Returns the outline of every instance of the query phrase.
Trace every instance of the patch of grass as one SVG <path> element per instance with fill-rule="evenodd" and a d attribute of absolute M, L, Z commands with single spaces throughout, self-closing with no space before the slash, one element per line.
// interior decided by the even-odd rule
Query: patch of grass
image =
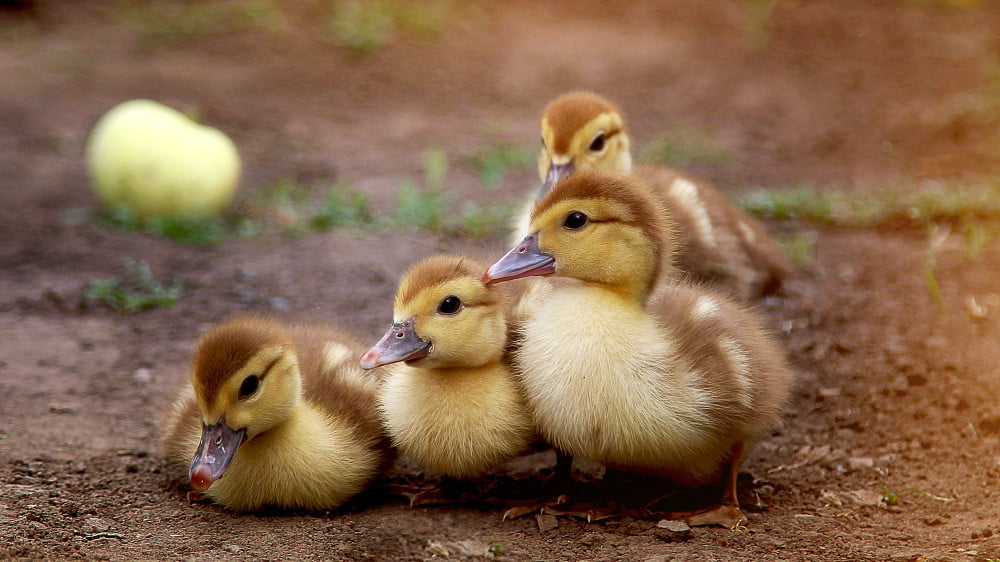
<path fill-rule="evenodd" d="M 338 185 L 328 190 L 321 205 L 309 219 L 309 225 L 312 230 L 324 230 L 340 227 L 355 227 L 374 224 L 374 218 L 366 196 L 345 186 Z"/>
<path fill-rule="evenodd" d="M 271 31 L 284 31 L 290 27 L 283 13 L 273 0 L 250 0 L 235 2 L 184 1 L 176 2 L 150 2 L 138 0 L 118 0 L 115 4 L 115 13 L 122 22 L 138 32 L 143 43 L 150 46 L 170 46 L 213 34 L 252 29 Z"/>
<path fill-rule="evenodd" d="M 509 230 L 513 215 L 513 208 L 509 205 L 496 206 L 484 208 L 472 202 L 466 202 L 460 213 L 460 230 L 461 234 L 474 238 L 482 239 L 501 236 Z"/>
<path fill-rule="evenodd" d="M 723 166 L 732 163 L 734 156 L 732 152 L 719 144 L 714 135 L 707 132 L 690 132 L 682 135 L 664 134 L 658 136 L 640 148 L 636 154 L 636 160 L 641 163 L 660 164 L 670 167 L 687 167 L 698 164 L 705 164 Z"/>
<path fill-rule="evenodd" d="M 497 541 L 492 541 L 489 551 L 491 553 L 495 556 L 503 556 L 506 554 L 507 550 L 506 546 L 501 543 Z"/>
<path fill-rule="evenodd" d="M 424 163 L 423 161 L 425 185 L 430 189 L 439 190 L 444 188 L 445 181 L 449 168 L 449 164 L 447 154 L 444 150 L 435 148 L 428 150 L 424 153 Z"/>
<path fill-rule="evenodd" d="M 946 313 L 946 309 L 942 293 L 936 275 L 936 259 L 937 251 L 947 238 L 951 232 L 951 228 L 941 228 L 937 225 L 931 225 L 929 228 L 929 238 L 927 256 L 924 263 L 923 275 L 929 295 L 937 307 L 938 314 L 942 315 Z"/>
<path fill-rule="evenodd" d="M 412 3 L 401 0 L 345 0 L 335 4 L 329 23 L 329 36 L 333 42 L 359 55 L 366 55 L 377 51 L 391 44 L 401 32 L 427 36 L 440 34 L 447 26 L 454 11 L 456 3 L 451 0 L 433 0 L 416 3 Z"/>
<path fill-rule="evenodd" d="M 878 486 L 882 488 L 883 494 L 883 500 L 887 506 L 894 506 L 900 503 L 902 495 L 908 493 L 917 493 L 935 500 L 947 502 L 953 500 L 949 498 L 940 497 L 916 487 L 909 487 L 897 490 L 893 490 L 886 482 L 880 481 L 869 483 L 869 486 Z"/>
<path fill-rule="evenodd" d="M 386 46 L 393 40 L 396 32 L 396 23 L 388 2 L 380 1 L 351 0 L 339 3 L 330 21 L 330 36 L 336 44 L 346 48 L 359 55 L 369 54 Z"/>
<path fill-rule="evenodd" d="M 483 184 L 492 188 L 499 186 L 503 181 L 506 174 L 510 169 L 524 170 L 531 169 L 535 162 L 536 152 L 523 146 L 509 142 L 497 141 L 488 144 L 473 154 L 471 160 L 480 177 Z"/>
<path fill-rule="evenodd" d="M 139 219 L 125 207 L 115 208 L 109 212 L 96 214 L 96 223 L 166 238 L 185 244 L 200 245 L 215 244 L 232 235 L 247 237 L 275 233 L 296 235 L 336 228 L 362 228 L 375 224 L 376 219 L 366 196 L 345 184 L 336 184 L 324 190 L 309 189 L 290 179 L 282 179 L 272 185 L 259 189 L 236 210 L 211 218 L 159 218 L 148 220 Z M 91 220 L 95 215 L 74 210 L 65 218 L 71 225 Z"/>
<path fill-rule="evenodd" d="M 433 189 L 421 188 L 408 179 L 404 179 L 400 184 L 397 191 L 398 197 L 394 223 L 399 226 L 441 231 L 445 224 L 444 219 L 446 210 L 449 206 L 442 191 Z"/>
<path fill-rule="evenodd" d="M 167 288 L 154 278 L 147 262 L 128 259 L 125 261 L 126 277 L 114 276 L 106 279 L 92 280 L 85 293 L 85 299 L 89 302 L 96 302 L 107 306 L 123 314 L 131 314 L 152 308 L 161 307 L 170 308 L 181 297 L 183 290 L 183 282 L 180 278 L 173 280 Z"/>
<path fill-rule="evenodd" d="M 304 213 L 310 202 L 310 191 L 291 178 L 282 178 L 271 185 L 265 186 L 255 192 L 246 209 L 246 214 L 260 223 L 259 228 L 263 231 L 293 231 L 300 230 L 302 225 L 305 220 Z"/>
<path fill-rule="evenodd" d="M 962 234 L 965 240 L 965 254 L 967 259 L 972 260 L 978 260 L 987 244 L 996 237 L 998 230 L 997 224 L 993 223 L 986 224 L 982 221 L 973 219 L 962 221 L 960 226 Z"/>
<path fill-rule="evenodd" d="M 426 229 L 443 233 L 448 227 L 446 218 L 451 210 L 452 205 L 445 193 L 445 182 L 449 167 L 447 153 L 441 149 L 433 148 L 426 151 L 423 156 L 423 171 L 424 181 L 422 187 L 409 178 L 401 179 L 397 189 L 397 202 L 393 222 L 397 227 Z"/>
<path fill-rule="evenodd" d="M 821 190 L 808 186 L 785 190 L 760 191 L 748 193 L 739 198 L 738 204 L 749 213 L 770 219 L 809 222 L 830 226 L 867 228 L 891 224 L 920 226 L 943 222 L 957 223 L 968 220 L 1000 218 L 1000 182 L 985 186 L 965 186 L 941 184 L 929 184 L 923 187 L 907 186 L 893 189 L 885 188 L 845 191 L 833 189 Z"/>
<path fill-rule="evenodd" d="M 348 227 L 352 228 L 368 226 L 374 223 L 375 219 L 366 196 L 345 184 L 336 184 L 319 194 L 289 178 L 283 178 L 273 185 L 259 191 L 254 199 L 247 205 L 245 218 L 236 224 L 236 230 L 247 236 L 274 231 L 289 234 L 304 234 L 309 232 Z"/>
<path fill-rule="evenodd" d="M 769 42 L 773 32 L 772 13 L 779 0 L 742 0 L 743 7 L 747 21 L 744 33 L 747 44 L 754 49 L 762 49 Z"/>
<path fill-rule="evenodd" d="M 810 265 L 814 263 L 816 258 L 816 250 L 818 239 L 818 234 L 814 231 L 804 231 L 777 237 L 777 242 L 784 252 L 788 257 L 792 264 L 796 268 Z"/>
<path fill-rule="evenodd" d="M 126 206 L 117 206 L 104 213 L 100 213 L 96 215 L 97 222 L 125 230 L 141 232 L 147 234 L 167 238 L 183 244 L 196 245 L 210 245 L 220 242 L 225 236 L 229 229 L 225 218 L 221 216 L 205 217 L 160 217 L 149 219 L 141 219 Z"/>
<path fill-rule="evenodd" d="M 422 186 L 409 178 L 402 178 L 398 187 L 395 214 L 389 222 L 395 227 L 425 229 L 433 232 L 464 235 L 473 238 L 486 238 L 504 234 L 508 228 L 513 212 L 509 205 L 483 207 L 471 201 L 465 201 L 458 205 L 447 193 L 445 183 L 449 167 L 446 153 L 439 149 L 431 149 L 424 153 L 424 180 Z"/>
<path fill-rule="evenodd" d="M 834 222 L 834 197 L 825 192 L 819 192 L 809 186 L 804 186 L 788 190 L 776 191 L 758 191 L 743 195 L 737 202 L 743 209 L 752 214 L 774 220 L 792 220 L 830 224 Z"/>

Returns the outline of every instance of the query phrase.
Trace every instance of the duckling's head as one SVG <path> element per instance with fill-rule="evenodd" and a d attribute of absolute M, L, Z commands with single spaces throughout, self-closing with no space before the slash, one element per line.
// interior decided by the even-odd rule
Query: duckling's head
<path fill-rule="evenodd" d="M 480 277 L 485 264 L 464 257 L 441 255 L 429 258 L 414 265 L 405 275 L 395 296 L 393 324 L 379 341 L 361 357 L 361 366 L 366 369 L 401 361 L 424 368 L 476 367 L 498 360 L 502 356 L 506 340 L 506 327 L 501 292 L 485 285 Z"/>
<path fill-rule="evenodd" d="M 544 111 L 541 121 L 541 137 L 542 145 L 538 162 L 539 174 L 544 183 L 538 197 L 543 197 L 561 178 L 578 171 L 593 169 L 603 169 L 629 173 L 631 169 L 631 157 L 624 116 L 619 107 L 593 92 L 575 91 L 560 96 L 550 103 Z"/>
<path fill-rule="evenodd" d="M 201 442 L 189 468 L 189 475 L 195 489 L 203 490 L 222 477 L 240 445 L 287 419 L 301 399 L 301 380 L 296 350 L 291 340 L 280 326 L 262 319 L 239 318 L 224 322 L 204 334 L 198 345 L 192 362 L 191 379 L 202 418 L 203 428 Z"/>
<path fill-rule="evenodd" d="M 645 297 L 658 277 L 663 261 L 670 259 L 672 248 L 672 233 L 661 205 L 654 195 L 635 178 L 618 173 L 595 170 L 577 173 L 561 181 L 536 205 L 532 215 L 529 235 L 486 271 L 482 279 L 488 284 L 527 276 L 553 274 L 607 287 L 617 292 L 637 298 Z"/>

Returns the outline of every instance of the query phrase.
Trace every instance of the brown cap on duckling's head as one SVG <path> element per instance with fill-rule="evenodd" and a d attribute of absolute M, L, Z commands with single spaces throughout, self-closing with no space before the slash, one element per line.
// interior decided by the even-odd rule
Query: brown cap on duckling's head
<path fill-rule="evenodd" d="M 623 114 L 619 107 L 605 98 L 589 91 L 574 91 L 562 95 L 553 100 L 544 110 L 542 118 L 542 129 L 553 132 L 550 149 L 555 153 L 562 154 L 569 152 L 572 139 L 582 127 L 603 113 L 616 113 L 624 118 Z"/>
<path fill-rule="evenodd" d="M 290 348 L 295 347 L 282 327 L 275 323 L 258 317 L 243 317 L 228 320 L 211 329 L 203 335 L 193 356 L 191 375 L 196 394 L 203 403 L 213 400 L 229 377 L 238 371 L 263 348 L 280 346 Z"/>
<path fill-rule="evenodd" d="M 618 217 L 620 221 L 640 227 L 651 240 L 658 256 L 662 259 L 671 260 L 673 238 L 672 223 L 661 201 L 636 177 L 615 172 L 600 170 L 591 170 L 577 173 L 564 179 L 535 205 L 531 216 L 533 220 L 559 202 L 574 199 L 589 199 L 618 202 L 624 208 L 629 210 L 630 216 Z"/>
<path fill-rule="evenodd" d="M 414 299 L 419 292 L 428 287 L 465 277 L 478 279 L 486 265 L 469 257 L 450 255 L 437 255 L 428 258 L 412 266 L 405 275 L 397 292 L 394 304 L 398 307 L 406 304 Z M 500 293 L 492 292 L 499 297 Z"/>

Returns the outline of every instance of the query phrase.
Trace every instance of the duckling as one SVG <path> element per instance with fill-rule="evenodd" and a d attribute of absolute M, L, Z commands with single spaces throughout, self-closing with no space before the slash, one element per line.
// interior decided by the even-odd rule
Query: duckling
<path fill-rule="evenodd" d="M 287 509 L 320 510 L 335 508 L 359 493 L 392 458 L 376 409 L 376 383 L 358 368 L 354 359 L 361 348 L 350 337 L 331 328 L 302 325 L 285 325 L 258 317 L 237 317 L 217 325 L 202 336 L 193 357 L 189 380 L 166 418 L 160 441 L 168 461 L 186 467 L 195 493 L 235 511 L 252 511 L 267 507 Z"/>
<path fill-rule="evenodd" d="M 541 121 L 542 145 L 538 160 L 539 175 L 544 182 L 536 199 L 541 199 L 558 180 L 576 171 L 600 169 L 636 174 L 660 196 L 679 233 L 673 266 L 697 280 L 705 280 L 724 288 L 746 301 L 779 291 L 784 280 L 791 275 L 792 269 L 787 257 L 761 223 L 735 207 L 722 192 L 708 183 L 692 178 L 674 170 L 652 165 L 633 168 L 624 114 L 615 104 L 592 92 L 576 91 L 559 96 L 545 108 Z M 526 236 L 532 200 L 516 220 L 515 241 Z"/>
<path fill-rule="evenodd" d="M 722 482 L 724 490 L 718 505 L 699 513 L 682 514 L 692 524 L 721 524 L 732 527 L 745 521 L 736 496 L 736 476 L 745 451 L 777 426 L 794 377 L 781 349 L 751 313 L 731 297 L 682 280 L 657 280 L 673 244 L 670 227 L 655 196 L 636 177 L 596 170 L 577 173 L 561 181 L 535 205 L 530 224 L 531 234 L 483 273 L 486 284 L 529 276 L 550 275 L 568 280 L 539 293 L 532 301 L 532 318 L 521 327 L 521 342 L 514 360 L 540 432 L 547 441 L 571 455 L 603 463 L 610 469 L 657 475 L 685 486 Z"/>
<path fill-rule="evenodd" d="M 378 404 L 393 444 L 422 465 L 446 477 L 463 478 L 483 474 L 525 451 L 535 434 L 531 416 L 506 358 L 507 332 L 507 301 L 501 288 L 485 286 L 480 278 L 486 264 L 460 256 L 438 255 L 417 263 L 405 274 L 394 300 L 394 321 L 382 338 L 361 357 L 361 368 L 368 369 L 395 363 L 388 371 Z"/>

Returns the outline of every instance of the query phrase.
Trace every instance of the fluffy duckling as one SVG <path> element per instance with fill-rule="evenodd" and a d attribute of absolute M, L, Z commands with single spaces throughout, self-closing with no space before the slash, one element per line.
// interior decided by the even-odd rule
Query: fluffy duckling
<path fill-rule="evenodd" d="M 485 286 L 480 278 L 486 265 L 464 257 L 442 255 L 429 258 L 414 265 L 403 278 L 395 298 L 393 323 L 385 334 L 361 359 L 361 366 L 366 369 L 399 362 L 387 370 L 385 385 L 379 397 L 379 406 L 393 444 L 425 467 L 446 476 L 460 478 L 482 474 L 523 452 L 535 434 L 530 415 L 505 355 L 508 328 L 505 296 L 499 288 Z"/>
<path fill-rule="evenodd" d="M 550 275 L 567 279 L 535 297 L 531 304 L 533 317 L 521 327 L 522 342 L 515 352 L 516 364 L 540 433 L 548 442 L 574 456 L 601 462 L 609 468 L 662 476 L 686 486 L 722 481 L 725 489 L 718 507 L 685 516 L 691 524 L 721 524 L 732 527 L 744 520 L 736 498 L 736 477 L 745 449 L 777 427 L 794 378 L 782 351 L 754 316 L 728 297 L 682 281 L 657 279 L 671 250 L 671 230 L 654 195 L 634 177 L 600 171 L 578 172 L 563 180 L 538 202 L 531 217 L 531 234 L 487 270 L 483 280 L 488 284 L 527 276 Z"/>
<path fill-rule="evenodd" d="M 240 317 L 221 323 L 203 335 L 194 354 L 189 381 L 167 417 L 160 441 L 168 461 L 187 467 L 195 492 L 235 511 L 251 511 L 266 507 L 313 510 L 333 509 L 361 491 L 389 459 L 387 443 L 376 411 L 376 384 L 357 367 L 355 358 L 360 349 L 351 338 L 330 328 L 300 325 L 285 326 L 262 318 Z"/>
<path fill-rule="evenodd" d="M 537 197 L 541 199 L 558 180 L 576 171 L 599 169 L 636 174 L 662 198 L 678 232 L 674 264 L 680 271 L 700 280 L 707 280 L 731 292 L 743 300 L 749 300 L 778 291 L 784 279 L 790 276 L 792 269 L 788 259 L 761 223 L 735 207 L 722 192 L 705 182 L 690 178 L 677 171 L 653 165 L 639 167 L 633 170 L 624 114 L 615 104 L 593 93 L 580 91 L 563 94 L 546 107 L 541 120 L 542 145 L 538 161 L 539 175 L 545 181 Z M 515 240 L 520 240 L 527 232 L 532 201 L 517 219 Z"/>

